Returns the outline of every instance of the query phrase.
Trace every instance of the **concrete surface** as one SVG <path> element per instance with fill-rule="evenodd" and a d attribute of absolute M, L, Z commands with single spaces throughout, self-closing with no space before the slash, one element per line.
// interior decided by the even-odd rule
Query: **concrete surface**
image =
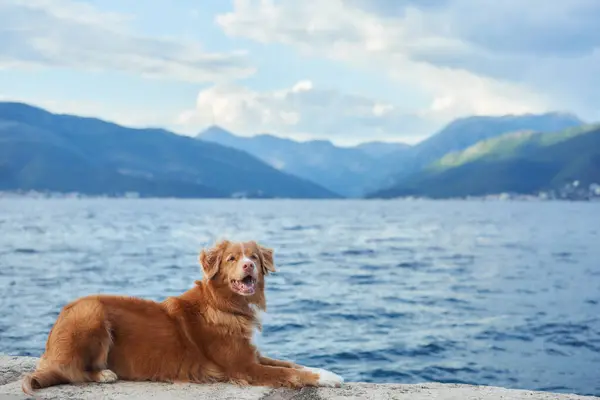
<path fill-rule="evenodd" d="M 407 384 L 383 384 L 347 383 L 341 388 L 306 388 L 301 390 L 275 389 L 260 387 L 238 387 L 233 385 L 219 384 L 212 385 L 145 383 L 120 381 L 112 384 L 96 384 L 64 385 L 43 389 L 36 392 L 37 397 L 43 399 L 186 399 L 235 400 L 341 400 L 345 399 L 402 400 L 472 400 L 493 399 L 561 400 L 600 399 L 596 397 L 591 397 L 507 389 L 494 387 L 428 383 L 411 385 Z M 21 375 L 34 369 L 37 362 L 37 358 L 5 356 L 0 356 L 0 400 L 9 399 L 26 399 L 27 397 L 21 390 Z"/>

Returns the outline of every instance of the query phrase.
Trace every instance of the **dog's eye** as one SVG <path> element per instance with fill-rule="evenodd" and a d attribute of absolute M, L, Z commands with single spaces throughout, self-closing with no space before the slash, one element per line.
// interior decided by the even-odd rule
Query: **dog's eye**
<path fill-rule="evenodd" d="M 235 257 L 234 255 L 230 255 L 227 259 L 227 262 L 231 262 L 235 261 Z"/>
<path fill-rule="evenodd" d="M 251 259 L 256 260 L 258 259 L 258 256 L 256 254 L 252 254 L 250 257 Z"/>

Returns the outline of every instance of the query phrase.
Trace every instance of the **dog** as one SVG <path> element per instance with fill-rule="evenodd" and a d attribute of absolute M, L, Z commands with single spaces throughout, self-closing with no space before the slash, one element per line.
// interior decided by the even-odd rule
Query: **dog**
<path fill-rule="evenodd" d="M 21 389 L 28 395 L 39 389 L 60 384 L 88 382 L 111 383 L 118 380 L 204 383 L 227 382 L 244 385 L 297 388 L 306 386 L 340 387 L 344 380 L 339 375 L 323 369 L 306 367 L 287 361 L 272 359 L 261 354 L 252 342 L 252 333 L 262 328 L 258 314 L 260 310 L 266 311 L 265 278 L 269 273 L 275 272 L 274 251 L 255 242 L 234 242 L 222 240 L 209 249 L 203 249 L 198 257 L 203 270 L 202 280 L 196 280 L 192 288 L 178 296 L 169 297 L 160 303 L 133 297 L 106 295 L 94 295 L 80 298 L 66 305 L 61 311 L 49 333 L 45 350 L 35 371 L 24 376 Z"/>

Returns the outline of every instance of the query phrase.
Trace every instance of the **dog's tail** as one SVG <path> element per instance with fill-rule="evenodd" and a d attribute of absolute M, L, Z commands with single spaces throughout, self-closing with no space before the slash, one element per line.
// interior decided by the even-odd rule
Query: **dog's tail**
<path fill-rule="evenodd" d="M 35 371 L 24 376 L 22 383 L 22 389 L 24 393 L 30 396 L 34 396 L 34 392 L 35 390 L 60 384 L 66 381 L 63 375 L 56 369 L 52 367 L 46 367 Z"/>

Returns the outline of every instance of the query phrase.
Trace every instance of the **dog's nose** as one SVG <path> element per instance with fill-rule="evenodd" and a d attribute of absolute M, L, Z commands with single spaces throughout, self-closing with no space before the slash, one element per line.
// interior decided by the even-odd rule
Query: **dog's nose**
<path fill-rule="evenodd" d="M 254 264 L 252 262 L 248 261 L 249 262 L 245 262 L 243 266 L 243 270 L 246 272 L 251 272 L 254 268 Z"/>

